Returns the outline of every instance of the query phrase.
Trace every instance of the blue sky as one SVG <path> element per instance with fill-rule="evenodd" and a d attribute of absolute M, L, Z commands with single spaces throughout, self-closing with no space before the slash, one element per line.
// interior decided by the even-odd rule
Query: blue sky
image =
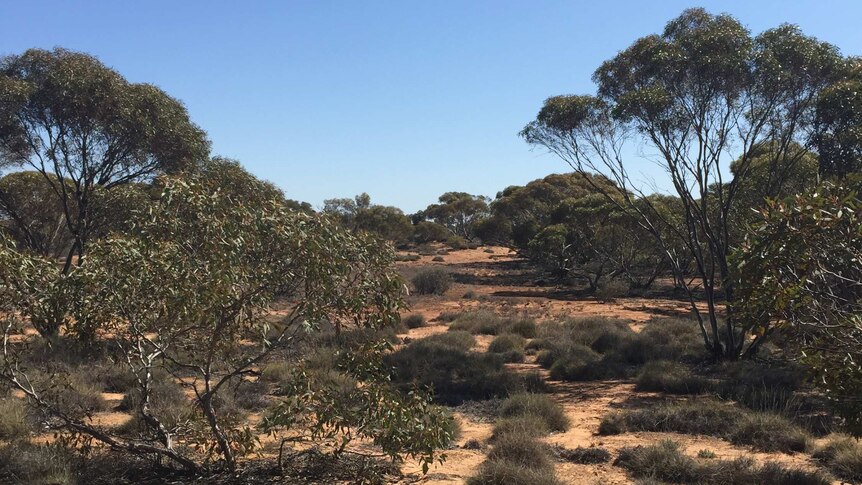
<path fill-rule="evenodd" d="M 186 104 L 194 121 L 210 133 L 214 153 L 240 160 L 250 171 L 279 185 L 289 197 L 320 205 L 324 199 L 369 192 L 373 202 L 398 206 L 409 212 L 422 208 L 446 191 L 455 190 L 491 196 L 503 188 L 567 169 L 564 163 L 552 156 L 531 150 L 516 134 L 534 116 L 545 98 L 554 94 L 592 92 L 591 74 L 599 64 L 641 36 L 660 31 L 669 20 L 691 5 L 733 14 L 755 33 L 783 22 L 798 23 L 806 33 L 838 45 L 845 54 L 862 55 L 862 37 L 859 33 L 862 3 L 857 0 L 831 1 L 758 0 L 690 3 L 675 1 L 412 1 L 199 1 L 27 1 L 0 3 L 0 54 L 17 53 L 29 47 L 63 47 L 92 53 L 133 81 L 155 83 Z"/>

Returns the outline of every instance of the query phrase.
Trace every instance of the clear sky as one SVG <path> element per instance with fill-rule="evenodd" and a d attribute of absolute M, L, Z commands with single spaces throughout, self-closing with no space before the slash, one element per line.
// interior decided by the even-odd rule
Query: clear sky
<path fill-rule="evenodd" d="M 799 24 L 806 33 L 838 45 L 845 54 L 862 55 L 862 0 L 827 1 L 768 0 L 680 2 L 675 0 L 633 1 L 500 1 L 249 1 L 6 1 L 0 2 L 0 54 L 17 53 L 29 47 L 64 47 L 94 54 L 132 81 L 154 83 L 186 104 L 194 121 L 210 133 L 214 153 L 240 160 L 250 171 L 279 185 L 289 197 L 321 205 L 323 199 L 368 192 L 375 203 L 399 206 L 409 213 L 425 206 L 445 191 L 455 190 L 492 196 L 505 187 L 566 170 L 564 162 L 530 149 L 516 134 L 535 115 L 544 99 L 555 94 L 592 92 L 591 74 L 599 64 L 641 36 L 660 31 L 666 22 L 691 5 L 733 14 L 755 33 L 784 22 Z"/>

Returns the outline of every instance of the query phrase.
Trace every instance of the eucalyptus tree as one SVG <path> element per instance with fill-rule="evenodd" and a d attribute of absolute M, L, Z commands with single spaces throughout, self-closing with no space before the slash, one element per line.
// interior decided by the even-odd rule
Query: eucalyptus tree
<path fill-rule="evenodd" d="M 470 239 L 475 237 L 476 223 L 488 214 L 488 197 L 470 194 L 463 192 L 447 192 L 440 196 L 437 203 L 429 205 L 425 210 L 421 211 L 421 217 L 431 220 L 446 227 L 455 235 Z"/>
<path fill-rule="evenodd" d="M 118 73 L 90 55 L 58 48 L 53 50 L 31 49 L 19 55 L 10 55 L 0 59 L 0 165 L 29 167 L 43 176 L 62 205 L 66 226 L 72 238 L 63 271 L 68 272 L 75 257 L 82 258 L 94 230 L 92 203 L 96 193 L 126 184 L 148 180 L 156 174 L 175 171 L 206 158 L 210 146 L 205 133 L 190 121 L 186 108 L 180 102 L 153 85 L 129 82 Z"/>
<path fill-rule="evenodd" d="M 201 470 L 202 460 L 189 448 L 198 448 L 218 457 L 228 470 L 235 469 L 240 454 L 254 450 L 255 442 L 253 430 L 218 414 L 217 402 L 234 382 L 247 378 L 275 351 L 290 353 L 322 326 L 380 328 L 396 324 L 403 304 L 403 283 L 393 269 L 394 251 L 366 234 L 347 231 L 328 218 L 293 210 L 277 197 L 240 202 L 229 192 L 212 187 L 212 179 L 200 174 L 162 180 L 164 190 L 155 202 L 137 215 L 132 230 L 95 242 L 88 258 L 63 279 L 76 297 L 61 335 L 108 335 L 119 354 L 118 364 L 130 370 L 141 398 L 133 412 L 146 431 L 141 433 L 106 427 L 66 412 L 50 391 L 59 377 L 48 379 L 24 364 L 28 353 L 41 337 L 20 338 L 26 325 L 32 324 L 42 276 L 53 263 L 5 244 L 0 249 L 0 316 L 6 327 L 0 370 L 0 378 L 26 396 L 30 404 L 48 416 L 59 431 L 92 439 L 120 452 L 161 457 L 193 473 Z M 429 401 L 419 394 L 403 397 L 392 391 L 384 380 L 363 385 L 371 392 L 358 408 L 355 402 L 332 401 L 333 396 L 302 395 L 309 407 L 325 399 L 333 413 L 315 416 L 341 432 L 357 427 L 362 436 L 385 439 L 384 452 L 391 455 L 413 454 L 426 463 L 436 458 L 435 451 L 452 437 L 438 428 L 445 423 L 439 413 L 430 415 Z M 192 420 L 188 425 L 172 426 L 151 404 L 156 371 L 167 372 L 189 389 Z M 379 365 L 357 356 L 358 361 L 379 370 Z M 382 428 L 390 431 L 384 436 L 371 436 Z"/>
<path fill-rule="evenodd" d="M 730 15 L 712 15 L 701 9 L 689 9 L 668 23 L 661 34 L 645 36 L 600 66 L 593 76 L 598 88 L 597 95 L 564 95 L 547 99 L 537 116 L 520 134 L 529 143 L 557 154 L 579 173 L 600 173 L 615 183 L 611 189 L 595 186 L 655 237 L 682 284 L 683 255 L 676 252 L 659 226 L 670 228 L 694 258 L 698 284 L 705 294 L 706 312 L 699 309 L 691 285 L 684 284 L 705 343 L 715 358 L 735 358 L 747 352 L 752 340 L 738 333 L 734 325 L 734 287 L 728 257 L 733 248 L 730 238 L 730 219 L 737 195 L 751 172 L 758 146 L 770 145 L 768 165 L 790 166 L 806 154 L 797 146 L 811 146 L 818 95 L 841 74 L 842 59 L 836 47 L 803 34 L 796 26 L 783 25 L 754 36 Z M 682 226 L 671 224 L 651 205 L 645 186 L 632 175 L 629 145 L 642 145 L 655 156 L 653 160 L 666 175 L 683 208 Z M 728 177 L 726 166 L 729 160 L 737 160 L 734 178 Z M 719 317 L 723 302 L 730 302 L 724 324 Z"/>

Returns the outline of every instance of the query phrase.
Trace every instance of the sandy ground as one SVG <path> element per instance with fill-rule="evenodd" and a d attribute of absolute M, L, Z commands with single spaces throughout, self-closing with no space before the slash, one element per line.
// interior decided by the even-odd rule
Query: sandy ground
<path fill-rule="evenodd" d="M 456 282 L 444 296 L 409 296 L 410 309 L 403 314 L 421 313 L 430 321 L 428 326 L 411 330 L 403 336 L 415 339 L 447 331 L 448 325 L 437 320 L 441 313 L 487 308 L 504 315 L 526 314 L 541 323 L 556 318 L 597 315 L 631 319 L 634 328 L 655 317 L 688 315 L 688 302 L 666 298 L 627 298 L 612 302 L 600 302 L 591 297 L 579 297 L 569 289 L 546 285 L 528 264 L 506 248 L 493 247 L 449 252 L 442 262 L 431 262 L 432 256 L 423 256 L 417 261 L 396 263 L 399 270 L 407 280 L 421 268 L 429 266 L 443 266 L 452 274 Z M 631 433 L 615 436 L 598 436 L 596 432 L 603 416 L 617 408 L 638 403 L 646 406 L 653 393 L 635 393 L 633 382 L 613 381 L 578 383 L 547 381 L 554 397 L 561 404 L 570 420 L 571 428 L 563 433 L 554 433 L 545 439 L 548 443 L 569 448 L 600 446 L 609 450 L 614 457 L 622 447 L 651 444 L 668 437 L 681 443 L 687 454 L 694 456 L 701 450 L 712 450 L 719 458 L 752 457 L 760 463 L 774 461 L 804 467 L 815 467 L 809 456 L 801 454 L 757 453 L 716 438 L 665 433 Z M 446 462 L 433 466 L 427 475 L 422 476 L 418 463 L 407 460 L 402 469 L 405 475 L 401 483 L 446 484 L 463 483 L 485 459 L 493 424 L 457 411 L 462 433 L 456 446 L 446 452 Z M 566 484 L 617 484 L 632 483 L 621 469 L 610 464 L 588 465 L 557 463 L 557 477 Z M 102 426 L 120 426 L 129 419 L 129 415 L 114 410 L 95 414 L 91 419 Z M 492 340 L 491 336 L 478 336 L 474 351 L 485 351 Z M 514 370 L 547 372 L 529 361 L 524 364 L 511 365 Z M 122 394 L 105 393 L 104 397 L 112 410 L 122 400 Z M 277 446 L 271 437 L 260 435 L 265 455 Z M 45 434 L 32 438 L 36 442 L 52 441 L 52 435 Z M 479 441 L 480 449 L 466 449 L 465 443 Z M 252 415 L 250 425 L 260 420 L 260 415 Z"/>
<path fill-rule="evenodd" d="M 527 314 L 541 322 L 557 318 L 598 315 L 630 319 L 636 331 L 640 324 L 653 318 L 665 316 L 684 316 L 690 314 L 688 303 L 681 300 L 662 298 L 626 298 L 611 302 L 600 302 L 591 297 L 577 297 L 565 289 L 537 284 L 537 276 L 522 259 L 505 248 L 495 247 L 455 251 L 443 256 L 444 262 L 432 262 L 433 256 L 423 256 L 418 261 L 398 262 L 399 271 L 409 279 L 420 267 L 443 266 L 452 274 L 455 283 L 444 296 L 410 296 L 411 309 L 404 314 L 421 313 L 430 321 L 428 326 L 408 331 L 409 338 L 420 338 L 447 330 L 447 324 L 435 320 L 444 312 L 456 312 L 479 308 L 489 308 L 501 314 Z M 596 431 L 603 416 L 622 406 L 647 405 L 656 394 L 634 392 L 634 382 L 612 381 L 572 383 L 547 380 L 554 397 L 561 404 L 570 420 L 571 426 L 567 432 L 551 434 L 545 441 L 568 448 L 600 446 L 610 451 L 614 458 L 622 447 L 653 444 L 662 439 L 672 439 L 680 443 L 687 454 L 695 457 L 700 450 L 711 450 L 722 460 L 748 455 L 760 463 L 773 461 L 805 468 L 815 468 L 809 455 L 754 452 L 747 448 L 736 446 L 717 438 L 666 433 L 630 433 L 614 436 L 599 436 Z M 449 451 L 445 464 L 432 467 L 428 475 L 420 477 L 417 464 L 408 462 L 402 470 L 413 476 L 415 481 L 427 484 L 444 484 L 461 483 L 477 470 L 490 446 L 486 445 L 493 424 L 475 422 L 469 416 L 458 414 L 463 432 L 457 448 Z M 557 477 L 565 483 L 581 485 L 634 483 L 621 469 L 610 464 L 584 465 L 559 462 L 556 466 Z M 476 351 L 485 351 L 492 338 L 488 336 L 477 336 Z M 516 370 L 546 372 L 537 365 L 528 363 L 513 366 Z M 483 450 L 470 450 L 461 448 L 470 439 L 483 443 Z M 469 292 L 473 292 L 468 298 L 462 297 Z"/>

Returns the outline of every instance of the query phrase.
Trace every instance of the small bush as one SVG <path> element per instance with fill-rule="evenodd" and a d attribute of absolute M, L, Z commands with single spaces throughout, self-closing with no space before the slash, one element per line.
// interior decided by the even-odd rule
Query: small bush
<path fill-rule="evenodd" d="M 29 436 L 31 429 L 26 405 L 24 401 L 10 396 L 0 399 L 0 440 L 9 441 L 14 441 Z"/>
<path fill-rule="evenodd" d="M 439 256 L 434 256 L 432 259 L 433 262 L 444 262 L 445 260 L 443 256 L 441 256 L 437 255 Z"/>
<path fill-rule="evenodd" d="M 707 391 L 710 382 L 701 377 L 693 375 L 688 367 L 682 364 L 666 361 L 653 361 L 646 364 L 638 375 L 636 387 L 637 391 L 648 391 L 663 392 L 671 394 L 699 394 Z"/>
<path fill-rule="evenodd" d="M 95 383 L 90 380 L 90 376 L 86 375 L 84 369 L 77 369 L 67 374 L 49 377 L 51 384 L 42 381 L 40 385 L 51 386 L 44 393 L 52 402 L 56 403 L 57 407 L 65 413 L 74 417 L 83 417 L 94 412 L 107 410 L 108 406 L 102 395 L 102 389 Z"/>
<path fill-rule="evenodd" d="M 472 345 L 473 336 L 466 332 L 446 332 L 416 341 L 386 356 L 384 362 L 388 367 L 393 369 L 392 380 L 408 391 L 415 382 L 423 387 L 432 388 L 435 400 L 440 403 L 456 405 L 468 400 L 480 400 L 498 397 L 505 397 L 512 393 L 525 389 L 526 383 L 522 377 L 505 369 L 503 359 L 495 354 L 480 354 L 466 350 Z"/>
<path fill-rule="evenodd" d="M 837 476 L 842 479 L 858 483 L 862 481 L 862 443 L 855 439 L 846 436 L 836 435 L 828 436 L 826 443 L 814 452 L 813 457 L 825 465 Z"/>
<path fill-rule="evenodd" d="M 421 259 L 421 256 L 417 254 L 408 254 L 404 255 L 397 255 L 396 257 L 396 261 L 403 262 L 409 262 L 416 261 Z"/>
<path fill-rule="evenodd" d="M 492 440 L 495 440 L 504 435 L 511 434 L 533 438 L 539 438 L 547 435 L 550 431 L 549 425 L 542 417 L 531 414 L 526 414 L 500 419 L 496 422 L 492 431 Z"/>
<path fill-rule="evenodd" d="M 489 345 L 488 352 L 493 353 L 503 354 L 505 362 L 523 362 L 524 358 L 524 351 L 525 339 L 519 335 L 506 333 L 495 337 Z"/>
<path fill-rule="evenodd" d="M 259 379 L 265 382 L 274 383 L 281 383 L 288 379 L 292 374 L 295 366 L 283 361 L 269 363 L 262 367 L 260 371 L 260 375 Z"/>
<path fill-rule="evenodd" d="M 403 319 L 403 323 L 408 327 L 406 328 L 413 329 L 423 327 L 427 324 L 425 317 L 421 314 L 412 314 Z"/>
<path fill-rule="evenodd" d="M 494 250 L 490 248 L 486 248 L 482 251 L 489 254 L 494 254 Z"/>
<path fill-rule="evenodd" d="M 629 284 L 619 279 L 610 279 L 599 284 L 594 293 L 597 300 L 605 302 L 610 302 L 627 295 L 629 290 Z"/>
<path fill-rule="evenodd" d="M 94 381 L 106 392 L 119 393 L 123 393 L 137 385 L 136 377 L 126 365 L 107 363 L 95 367 L 94 372 Z"/>
<path fill-rule="evenodd" d="M 487 460 L 480 467 L 477 474 L 467 479 L 467 485 L 560 485 L 561 483 L 555 478 L 553 467 L 538 469 L 534 469 L 506 461 L 500 460 Z"/>
<path fill-rule="evenodd" d="M 547 395 L 543 394 L 539 394 L 524 393 L 514 395 L 505 400 L 501 406 L 500 413 L 502 417 L 534 416 L 543 420 L 549 430 L 554 431 L 564 431 L 568 429 L 569 421 L 561 407 Z"/>
<path fill-rule="evenodd" d="M 469 244 L 465 238 L 458 236 L 451 236 L 446 239 L 446 243 L 451 249 L 456 250 L 460 250 L 468 248 Z"/>
<path fill-rule="evenodd" d="M 604 417 L 599 427 L 599 434 L 607 435 L 633 431 L 670 432 L 689 434 L 699 434 L 719 437 L 740 445 L 750 445 L 758 450 L 791 452 L 804 451 L 807 445 L 808 437 L 804 430 L 777 415 L 756 413 L 710 400 L 657 405 L 648 408 L 612 413 Z"/>
<path fill-rule="evenodd" d="M 443 295 L 451 287 L 451 278 L 448 272 L 440 268 L 428 268 L 419 271 L 412 279 L 412 283 L 420 295 L 426 295 L 430 294 L 437 295 Z"/>
<path fill-rule="evenodd" d="M 183 390 L 182 386 L 176 382 L 169 376 L 163 373 L 155 373 L 151 386 L 150 407 L 152 414 L 160 420 L 168 429 L 172 429 L 190 418 L 193 413 L 192 407 Z M 139 433 L 145 431 L 146 427 L 138 411 L 140 405 L 141 395 L 138 388 L 133 388 L 126 393 L 117 409 L 132 413 L 132 419 L 120 426 L 120 433 Z"/>
<path fill-rule="evenodd" d="M 702 449 L 698 451 L 697 456 L 698 458 L 707 459 L 712 459 L 716 458 L 716 454 L 712 451 L 707 449 Z"/>
<path fill-rule="evenodd" d="M 435 320 L 442 322 L 447 323 L 455 321 L 461 314 L 457 312 L 443 311 Z"/>
<path fill-rule="evenodd" d="M 736 444 L 750 445 L 759 450 L 767 452 L 803 452 L 808 448 L 809 436 L 804 430 L 780 416 L 771 413 L 749 412 L 744 414 L 744 418 L 736 423 L 730 437 L 730 441 Z"/>
<path fill-rule="evenodd" d="M 511 433 L 507 433 L 500 436 L 496 439 L 493 447 L 488 455 L 488 461 L 504 461 L 532 469 L 553 468 L 551 460 L 550 448 L 547 444 L 537 441 L 533 438 L 528 436 Z"/>
<path fill-rule="evenodd" d="M 468 290 L 463 294 L 462 298 L 465 299 L 474 299 L 477 297 L 477 293 L 473 290 Z"/>
<path fill-rule="evenodd" d="M 771 461 L 759 468 L 751 458 L 744 457 L 731 460 L 713 460 L 699 462 L 683 454 L 678 444 L 669 440 L 664 440 L 655 445 L 622 449 L 614 464 L 625 469 L 635 477 L 664 482 L 687 484 L 720 485 L 731 483 L 756 485 L 763 484 L 788 485 L 825 485 L 831 483 L 831 479 L 821 473 L 797 469 L 790 469 Z"/>
<path fill-rule="evenodd" d="M 579 446 L 575 450 L 559 447 L 554 449 L 555 453 L 560 459 L 577 464 L 595 464 L 610 462 L 611 455 L 605 448 L 595 447 L 584 448 Z"/>
<path fill-rule="evenodd" d="M 7 483 L 53 485 L 74 485 L 78 482 L 75 477 L 73 466 L 73 457 L 69 451 L 58 446 L 47 445 L 42 446 L 25 443 L 17 443 L 5 446 L 0 451 L 0 482 Z"/>
<path fill-rule="evenodd" d="M 506 331 L 512 333 L 517 334 L 525 338 L 534 338 L 537 334 L 537 325 L 535 321 L 528 319 L 518 319 L 513 321 L 507 326 Z"/>

